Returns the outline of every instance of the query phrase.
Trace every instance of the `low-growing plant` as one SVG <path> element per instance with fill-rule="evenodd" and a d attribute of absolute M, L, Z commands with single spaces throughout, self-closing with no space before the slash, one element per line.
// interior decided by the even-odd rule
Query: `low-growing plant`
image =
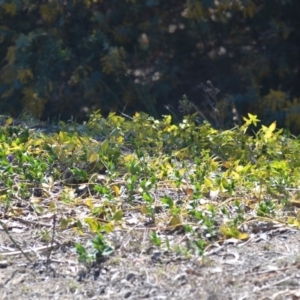
<path fill-rule="evenodd" d="M 216 130 L 207 121 L 199 126 L 194 116 L 186 116 L 180 124 L 173 124 L 170 115 L 157 120 L 142 113 L 135 114 L 131 120 L 112 114 L 106 119 L 96 112 L 89 121 L 81 125 L 74 123 L 62 124 L 62 131 L 45 133 L 23 130 L 6 125 L 0 128 L 0 207 L 10 216 L 22 216 L 33 211 L 38 215 L 63 211 L 63 216 L 58 226 L 60 230 L 72 229 L 77 235 L 83 235 L 87 232 L 106 234 L 117 230 L 141 229 L 151 225 L 150 242 L 157 246 L 188 255 L 194 253 L 203 254 L 212 242 L 228 238 L 247 239 L 249 234 L 242 230 L 243 224 L 264 217 L 294 226 L 300 227 L 299 217 L 290 213 L 282 214 L 280 210 L 294 204 L 293 199 L 297 199 L 298 184 L 300 179 L 299 140 L 276 128 L 276 123 L 259 127 L 255 133 L 248 134 L 251 127 L 259 124 L 258 118 L 250 114 L 244 118 L 244 123 L 229 130 Z M 77 247 L 82 261 L 97 259 L 106 252 L 104 236 L 98 236 L 93 247 L 101 254 L 90 253 L 80 243 Z M 162 239 L 158 232 L 188 236 L 187 243 L 172 238 Z"/>
<path fill-rule="evenodd" d="M 203 256 L 205 251 L 206 246 L 206 242 L 204 240 L 200 239 L 201 240 L 196 240 L 195 243 L 195 245 L 200 256 Z"/>
<path fill-rule="evenodd" d="M 152 231 L 150 234 L 150 241 L 156 246 L 160 246 L 162 244 L 162 240 L 161 239 L 157 234 L 155 231 Z"/>
<path fill-rule="evenodd" d="M 257 215 L 260 216 L 269 216 L 274 214 L 275 205 L 274 204 L 271 200 L 267 199 L 263 201 L 262 200 L 259 204 L 258 202 Z"/>
<path fill-rule="evenodd" d="M 75 244 L 76 251 L 78 255 L 78 261 L 84 263 L 91 263 L 96 262 L 96 263 L 101 261 L 106 257 L 110 255 L 114 252 L 114 250 L 105 240 L 103 236 L 99 233 L 97 233 L 96 237 L 93 239 L 92 244 L 93 249 L 89 251 L 82 244 L 78 243 Z"/>

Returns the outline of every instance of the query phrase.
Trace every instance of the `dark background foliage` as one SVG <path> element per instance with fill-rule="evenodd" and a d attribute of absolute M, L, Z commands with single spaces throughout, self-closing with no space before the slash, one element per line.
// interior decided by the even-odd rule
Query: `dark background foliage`
<path fill-rule="evenodd" d="M 266 125 L 276 119 L 279 126 L 290 128 L 295 134 L 300 132 L 300 87 L 299 82 L 300 30 L 300 2 L 296 0 L 268 0 L 264 1 L 250 0 L 172 0 L 166 1 L 154 0 L 0 0 L 0 112 L 18 116 L 24 108 L 41 118 L 55 117 L 84 119 L 92 110 L 100 108 L 104 114 L 110 111 L 121 111 L 127 113 L 142 110 L 156 117 L 170 113 L 179 118 L 182 110 L 177 106 L 184 93 L 202 117 L 216 124 L 216 119 L 211 117 L 212 103 L 217 106 L 219 117 L 219 126 L 230 127 L 248 112 L 258 115 Z M 220 91 L 215 99 L 207 91 L 207 79 Z"/>

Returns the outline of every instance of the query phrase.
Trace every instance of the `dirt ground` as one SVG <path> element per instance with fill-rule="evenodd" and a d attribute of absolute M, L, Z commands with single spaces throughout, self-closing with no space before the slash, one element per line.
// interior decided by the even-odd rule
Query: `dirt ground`
<path fill-rule="evenodd" d="M 108 237 L 115 248 L 115 252 L 104 261 L 89 268 L 78 262 L 78 257 L 74 248 L 74 241 L 78 242 L 78 237 L 73 237 L 71 232 L 58 236 L 52 243 L 52 251 L 48 250 L 51 245 L 43 242 L 43 236 L 40 230 L 34 229 L 11 233 L 15 241 L 22 245 L 31 262 L 16 248 L 6 232 L 0 229 L 0 299 L 185 299 L 290 299 L 300 299 L 300 232 L 282 227 L 262 230 L 251 237 L 248 241 L 228 240 L 221 245 L 216 244 L 208 250 L 203 258 L 198 256 L 190 256 L 162 250 L 153 246 L 146 238 L 148 231 L 132 231 L 128 234 L 116 231 Z M 86 236 L 86 243 L 92 239 Z"/>

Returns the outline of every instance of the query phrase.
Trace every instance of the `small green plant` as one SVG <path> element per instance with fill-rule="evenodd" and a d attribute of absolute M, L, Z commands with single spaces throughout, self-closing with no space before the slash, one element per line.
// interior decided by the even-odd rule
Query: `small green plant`
<path fill-rule="evenodd" d="M 204 255 L 205 250 L 206 246 L 206 242 L 204 240 L 200 239 L 200 240 L 195 241 L 195 245 L 197 249 L 199 255 L 202 256 Z"/>
<path fill-rule="evenodd" d="M 43 242 L 49 242 L 51 239 L 51 232 L 48 231 L 50 230 L 45 230 L 47 229 L 43 230 L 40 232 L 41 238 Z"/>
<path fill-rule="evenodd" d="M 105 186 L 97 184 L 94 187 L 94 191 L 98 193 L 100 193 L 98 194 L 106 197 L 111 200 L 112 198 L 113 200 L 113 195 L 112 190 L 107 186 Z"/>
<path fill-rule="evenodd" d="M 114 249 L 109 245 L 105 241 L 103 236 L 99 233 L 97 233 L 97 234 L 93 241 L 92 242 L 93 248 L 90 252 L 86 250 L 86 249 L 83 245 L 79 244 L 80 243 L 75 244 L 76 251 L 78 255 L 78 261 L 84 263 L 88 263 L 99 262 L 105 258 L 106 257 L 110 255 L 114 252 Z"/>
<path fill-rule="evenodd" d="M 74 179 L 79 182 L 87 182 L 88 180 L 88 174 L 86 170 L 83 170 L 77 167 L 72 167 L 74 168 L 70 169 L 71 173 L 74 175 Z"/>
<path fill-rule="evenodd" d="M 258 216 L 266 216 L 273 215 L 274 213 L 275 206 L 273 202 L 270 200 L 264 200 L 258 204 L 257 213 Z"/>
<path fill-rule="evenodd" d="M 160 246 L 162 244 L 162 240 L 161 239 L 157 234 L 155 231 L 152 231 L 150 234 L 150 241 L 156 246 Z"/>

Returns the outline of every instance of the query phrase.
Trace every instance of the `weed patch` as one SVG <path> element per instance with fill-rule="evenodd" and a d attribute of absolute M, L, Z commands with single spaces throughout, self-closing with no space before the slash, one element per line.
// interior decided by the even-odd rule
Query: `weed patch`
<path fill-rule="evenodd" d="M 276 123 L 261 127 L 255 135 L 247 135 L 250 126 L 256 126 L 259 122 L 256 116 L 249 114 L 242 125 L 229 130 L 216 130 L 208 123 L 198 126 L 194 115 L 188 116 L 178 125 L 173 124 L 170 115 L 158 120 L 138 112 L 131 121 L 111 113 L 106 120 L 96 111 L 85 124 L 66 124 L 61 122 L 58 132 L 40 132 L 21 126 L 4 125 L 0 129 L 0 202 L 2 226 L 8 226 L 15 218 L 42 220 L 54 215 L 56 220 L 56 232 L 71 230 L 75 235 L 93 234 L 93 250 L 90 254 L 84 245 L 77 243 L 76 248 L 80 262 L 96 261 L 112 253 L 112 247 L 105 240 L 105 236 L 115 230 L 127 232 L 133 229 L 148 231 L 147 238 L 155 247 L 187 255 L 194 254 L 204 255 L 214 243 L 222 244 L 228 239 L 247 241 L 260 227 L 267 223 L 298 228 L 300 220 L 296 210 L 299 205 L 300 162 L 299 158 L 300 144 L 298 139 L 281 130 L 276 130 Z M 43 240 L 48 241 L 52 239 L 51 232 L 42 229 L 41 234 Z"/>

